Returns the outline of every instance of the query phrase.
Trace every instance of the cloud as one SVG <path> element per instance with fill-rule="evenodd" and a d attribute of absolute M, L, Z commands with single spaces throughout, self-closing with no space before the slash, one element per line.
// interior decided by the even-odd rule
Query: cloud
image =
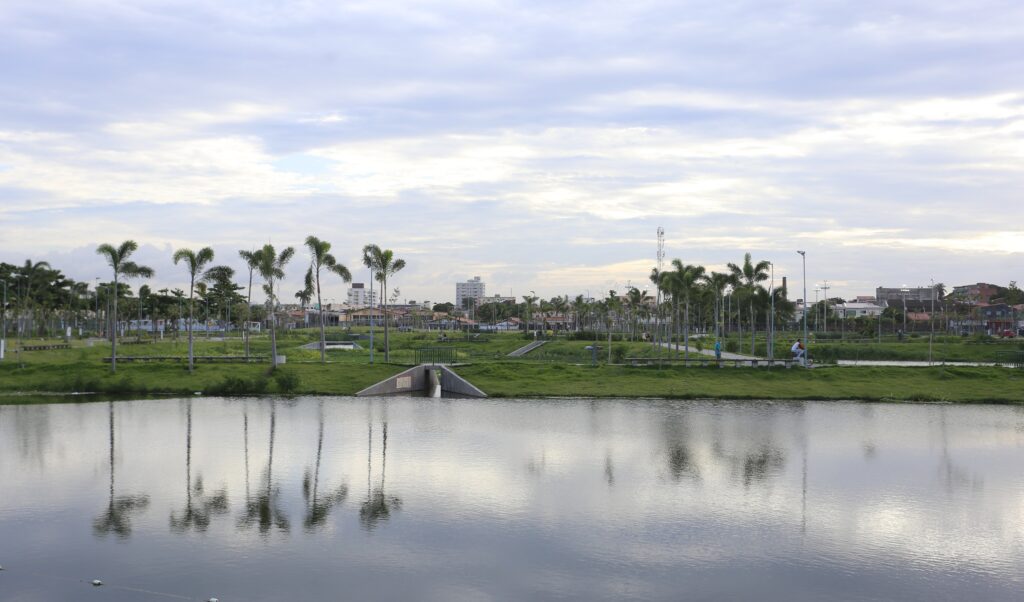
<path fill-rule="evenodd" d="M 311 231 L 336 242 L 355 263 L 362 243 L 381 242 L 413 258 L 402 289 L 413 298 L 447 299 L 454 279 L 481 273 L 495 290 L 536 290 L 545 297 L 618 281 L 643 281 L 653 264 L 654 228 L 666 227 L 669 256 L 720 266 L 750 251 L 793 273 L 793 247 L 806 246 L 820 272 L 850 285 L 838 294 L 863 293 L 883 281 L 910 281 L 923 271 L 949 281 L 1020 279 L 1021 242 L 1015 232 L 1022 219 L 1024 100 L 1019 84 L 1024 50 L 1012 24 L 1024 18 L 1024 7 L 1008 2 L 867 2 L 849 6 L 741 1 L 726 5 L 664 1 L 534 4 L 413 0 L 393 3 L 278 2 L 33 2 L 13 0 L 0 7 L 4 60 L 0 80 L 0 220 L 0 260 L 60 254 L 129 236 L 158 248 L 212 244 L 232 251 L 265 241 L 297 245 Z"/>

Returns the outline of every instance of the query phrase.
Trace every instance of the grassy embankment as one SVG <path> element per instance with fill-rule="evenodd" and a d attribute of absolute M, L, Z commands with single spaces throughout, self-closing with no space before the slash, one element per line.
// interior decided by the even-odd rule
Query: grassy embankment
<path fill-rule="evenodd" d="M 659 397 L 676 398 L 921 400 L 938 401 L 1024 403 L 1024 371 L 999 368 L 820 368 L 810 371 L 799 369 L 671 368 L 589 365 L 590 353 L 583 348 L 592 341 L 553 341 L 521 360 L 507 359 L 505 354 L 527 342 L 519 335 L 488 335 L 475 339 L 438 343 L 436 333 L 395 333 L 392 339 L 392 365 L 383 364 L 380 352 L 375 365 L 368 365 L 368 351 L 329 351 L 329 365 L 319 365 L 319 351 L 298 349 L 303 344 L 317 339 L 315 333 L 302 332 L 285 335 L 278 344 L 289 362 L 273 374 L 267 364 L 199 364 L 192 375 L 179 363 L 122 363 L 115 376 L 101 359 L 110 353 L 106 344 L 89 347 L 78 341 L 71 350 L 39 351 L 12 354 L 0 366 L 0 392 L 47 391 L 51 392 L 82 391 L 132 395 L 153 394 L 188 394 L 199 391 L 209 394 L 279 393 L 350 394 L 399 371 L 414 360 L 416 348 L 450 346 L 459 350 L 459 359 L 469 364 L 456 370 L 492 396 L 524 397 L 531 396 Z M 163 342 L 119 347 L 120 355 L 186 355 L 184 342 Z M 242 354 L 242 342 L 197 341 L 196 355 Z M 640 342 L 615 342 L 616 355 L 638 357 L 658 355 L 657 349 Z M 253 340 L 253 354 L 269 354 L 269 343 L 265 337 Z M 603 362 L 608 357 L 604 349 L 598 358 Z"/>

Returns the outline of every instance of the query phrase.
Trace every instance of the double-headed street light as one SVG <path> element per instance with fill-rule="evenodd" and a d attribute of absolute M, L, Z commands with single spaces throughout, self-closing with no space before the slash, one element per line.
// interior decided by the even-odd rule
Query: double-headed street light
<path fill-rule="evenodd" d="M 7 328 L 6 321 L 7 297 L 7 280 L 0 280 L 3 284 L 3 295 L 2 318 L 2 332 L 0 332 L 0 352 L 0 360 L 4 360 L 6 349 Z"/>

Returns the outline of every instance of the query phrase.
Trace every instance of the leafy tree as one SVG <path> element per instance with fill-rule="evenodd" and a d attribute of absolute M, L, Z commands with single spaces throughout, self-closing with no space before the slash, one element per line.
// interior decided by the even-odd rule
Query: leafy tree
<path fill-rule="evenodd" d="M 190 278 L 188 307 L 189 311 L 189 319 L 187 324 L 188 344 L 188 368 L 191 373 L 194 369 L 194 352 L 193 333 L 194 311 L 194 297 L 197 279 L 202 279 L 204 267 L 214 259 L 214 251 L 209 247 L 205 247 L 196 252 L 187 248 L 183 248 L 176 251 L 173 256 L 173 260 L 176 265 L 180 262 L 185 262 L 185 266 L 188 271 Z"/>
<path fill-rule="evenodd" d="M 352 277 L 347 267 L 337 262 L 334 256 L 330 254 L 331 245 L 328 241 L 323 241 L 311 235 L 307 237 L 305 243 L 311 254 L 311 264 L 306 276 L 307 288 L 314 284 L 320 319 L 320 347 L 321 363 L 326 363 L 326 354 L 325 319 L 321 297 L 321 283 L 320 278 L 322 269 L 340 276 L 344 282 L 351 282 Z"/>
<path fill-rule="evenodd" d="M 125 240 L 118 248 L 106 243 L 97 247 L 96 252 L 105 258 L 112 269 L 114 278 L 113 282 L 115 292 L 118 288 L 119 277 L 132 278 L 136 277 L 149 278 L 154 275 L 154 271 L 148 267 L 139 265 L 127 259 L 139 248 L 134 240 Z M 112 339 L 111 372 L 116 372 L 117 334 L 117 296 L 116 293 L 113 297 L 113 320 Z"/>

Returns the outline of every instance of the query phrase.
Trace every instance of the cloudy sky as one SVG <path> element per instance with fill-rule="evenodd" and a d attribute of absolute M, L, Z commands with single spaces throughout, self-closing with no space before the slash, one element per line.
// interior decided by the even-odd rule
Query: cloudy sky
<path fill-rule="evenodd" d="M 665 228 L 667 256 L 719 269 L 751 252 L 800 286 L 798 249 L 807 249 L 809 287 L 828 278 L 839 296 L 871 293 L 876 285 L 1024 281 L 1024 5 L 1018 1 L 816 1 L 755 0 L 590 2 L 253 0 L 3 0 L 0 14 L 0 262 L 46 259 L 80 280 L 107 274 L 94 246 L 133 238 L 142 245 L 137 259 L 156 268 L 159 286 L 188 284 L 170 258 L 175 247 L 212 245 L 220 261 L 241 268 L 236 251 L 270 243 L 300 246 L 307 233 L 327 239 L 360 281 L 359 250 L 369 241 L 394 249 L 409 265 L 395 280 L 403 299 L 452 300 L 455 281 L 480 274 L 491 293 L 593 294 L 644 282 L 655 261 L 657 227 Z M 308 258 L 299 252 L 283 290 L 299 289 Z M 342 297 L 346 287 L 338 280 L 324 297 Z"/>

